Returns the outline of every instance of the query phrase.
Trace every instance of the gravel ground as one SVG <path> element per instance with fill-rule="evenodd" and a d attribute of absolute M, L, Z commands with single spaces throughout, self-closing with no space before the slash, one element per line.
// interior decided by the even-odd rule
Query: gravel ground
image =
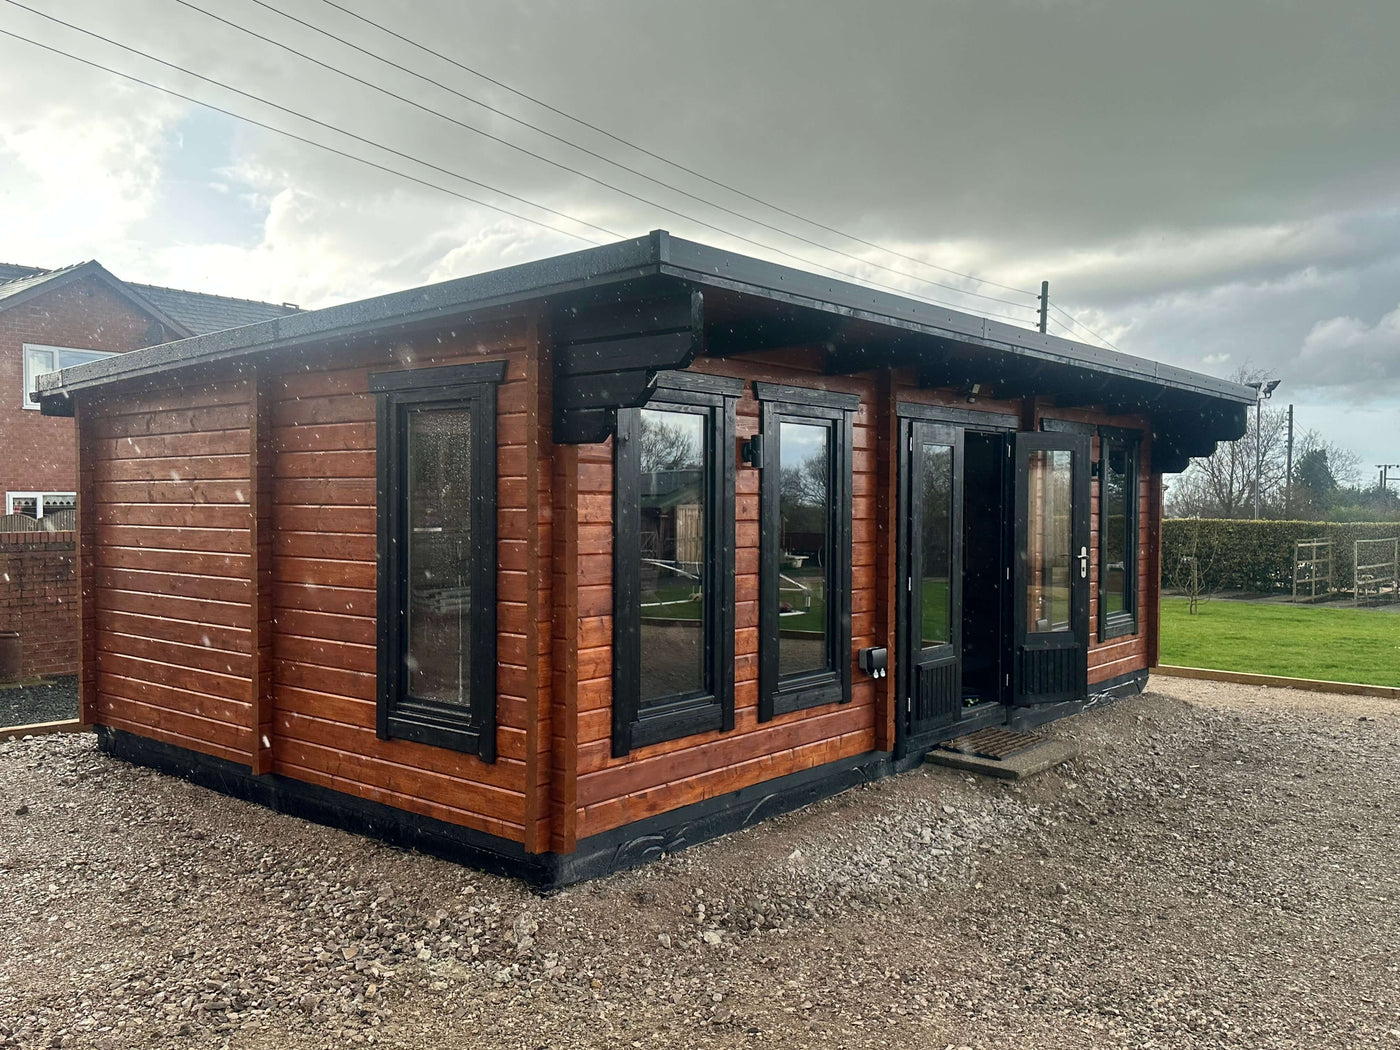
<path fill-rule="evenodd" d="M 78 713 L 77 675 L 59 676 L 36 684 L 0 687 L 0 727 L 19 726 L 76 718 Z"/>
<path fill-rule="evenodd" d="M 277 815 L 99 755 L 90 736 L 45 737 L 0 745 L 0 884 L 9 927 L 0 952 L 0 1044 L 26 1046 L 298 1048 L 355 1045 L 554 1047 L 1400 1047 L 1400 877 L 1395 866 L 1400 820 L 1400 705 L 1373 700 L 1155 678 L 1151 694 L 1088 712 L 1053 728 L 1085 747 L 1081 760 L 1018 786 L 927 767 L 622 875 L 540 898 L 514 883 Z"/>

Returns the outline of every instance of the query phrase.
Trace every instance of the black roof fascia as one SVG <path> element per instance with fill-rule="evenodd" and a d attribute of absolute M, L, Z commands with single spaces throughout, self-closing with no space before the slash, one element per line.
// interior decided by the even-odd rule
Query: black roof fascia
<path fill-rule="evenodd" d="M 160 345 L 39 377 L 39 400 L 47 401 L 119 380 L 151 375 L 193 364 L 220 361 L 272 349 L 359 336 L 387 328 L 415 326 L 497 306 L 661 274 L 692 282 L 984 347 L 1031 361 L 1083 368 L 1176 389 L 1205 398 L 1252 404 L 1256 396 L 1250 388 L 1168 365 L 1048 335 L 677 238 L 662 230 L 637 238 L 432 285 Z"/>
<path fill-rule="evenodd" d="M 925 334 L 936 335 L 1022 357 L 1029 361 L 1086 368 L 1092 371 L 1167 386 L 1195 394 L 1252 404 L 1257 396 L 1250 388 L 1170 365 L 1026 329 L 902 296 L 716 249 L 703 244 L 672 238 L 668 255 L 660 270 L 692 281 Z"/>

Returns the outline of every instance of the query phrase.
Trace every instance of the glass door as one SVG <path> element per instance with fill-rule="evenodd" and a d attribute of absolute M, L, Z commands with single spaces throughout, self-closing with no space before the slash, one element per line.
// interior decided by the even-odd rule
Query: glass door
<path fill-rule="evenodd" d="M 1015 644 L 1012 674 L 1013 701 L 1022 706 L 1082 699 L 1087 693 L 1089 574 L 1090 449 L 1087 436 L 1055 433 L 1019 433 L 1015 436 L 1016 466 L 1015 494 L 1017 555 L 1013 589 Z"/>
<path fill-rule="evenodd" d="M 961 673 L 962 605 L 963 431 L 956 427 L 923 422 L 909 422 L 905 451 L 901 563 L 904 573 L 903 664 L 900 670 L 900 693 L 904 700 L 904 737 L 906 749 L 916 747 L 958 721 L 962 707 Z"/>

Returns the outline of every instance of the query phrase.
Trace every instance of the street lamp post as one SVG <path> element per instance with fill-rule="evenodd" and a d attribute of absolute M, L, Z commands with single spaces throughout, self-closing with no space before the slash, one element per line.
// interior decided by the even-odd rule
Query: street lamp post
<path fill-rule="evenodd" d="M 1257 521 L 1261 516 L 1262 456 L 1263 447 L 1262 438 L 1262 403 L 1271 397 L 1274 391 L 1280 385 L 1280 380 L 1273 380 L 1253 382 L 1246 384 L 1256 390 L 1256 470 L 1253 506 L 1253 518 Z"/>

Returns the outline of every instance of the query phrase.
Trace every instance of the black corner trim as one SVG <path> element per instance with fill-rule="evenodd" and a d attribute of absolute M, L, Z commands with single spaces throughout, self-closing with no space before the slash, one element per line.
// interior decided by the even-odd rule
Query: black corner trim
<path fill-rule="evenodd" d="M 755 398 L 760 401 L 771 401 L 786 402 L 792 404 L 817 406 L 852 412 L 858 409 L 860 404 L 859 395 L 831 391 L 827 390 L 755 381 L 753 385 Z"/>
<path fill-rule="evenodd" d="M 505 360 L 490 361 L 426 368 L 408 368 L 369 374 L 369 390 L 373 393 L 442 386 L 447 387 L 465 384 L 490 383 L 498 384 L 504 381 L 508 364 Z"/>
<path fill-rule="evenodd" d="M 897 417 L 942 423 L 951 423 L 1013 431 L 1019 429 L 1020 421 L 1016 413 L 937 406 L 911 402 L 900 401 L 895 404 Z"/>

